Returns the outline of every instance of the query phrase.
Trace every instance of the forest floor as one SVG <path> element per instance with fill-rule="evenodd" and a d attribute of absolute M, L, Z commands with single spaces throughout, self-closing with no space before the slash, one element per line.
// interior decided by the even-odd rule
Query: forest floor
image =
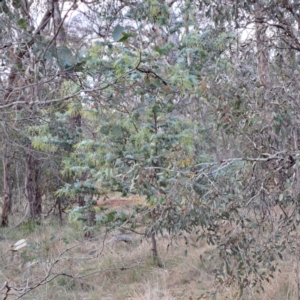
<path fill-rule="evenodd" d="M 62 227 L 55 218 L 46 220 L 39 225 L 28 223 L 16 228 L 0 228 L 0 299 L 27 299 L 48 300 L 55 299 L 108 300 L 139 299 L 152 300 L 161 299 L 165 300 L 174 299 L 213 299 L 212 292 L 219 288 L 215 299 L 239 299 L 239 288 L 235 286 L 217 285 L 215 278 L 215 268 L 219 265 L 218 256 L 214 256 L 214 247 L 210 246 L 203 241 L 193 242 L 193 235 L 180 236 L 175 239 L 171 239 L 167 236 L 158 238 L 158 249 L 164 268 L 157 267 L 153 260 L 151 248 L 151 240 L 131 232 L 132 243 L 126 243 L 113 237 L 120 232 L 111 232 L 107 235 L 94 235 L 94 238 L 84 238 L 82 230 L 70 225 L 66 222 Z M 264 284 L 264 291 L 257 292 L 255 288 L 245 290 L 241 299 L 248 300 L 279 300 L 298 299 L 297 290 L 295 265 L 292 259 L 287 259 L 280 263 L 281 272 L 275 272 L 273 281 Z M 26 239 L 27 245 L 17 251 L 12 251 L 12 245 L 22 239 Z M 111 205 L 117 204 L 113 200 Z"/>

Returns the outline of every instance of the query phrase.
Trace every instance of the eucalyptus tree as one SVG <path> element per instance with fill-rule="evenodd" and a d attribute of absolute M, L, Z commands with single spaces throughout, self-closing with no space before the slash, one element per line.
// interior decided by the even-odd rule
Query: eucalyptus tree
<path fill-rule="evenodd" d="M 11 205 L 11 194 L 10 187 L 7 181 L 9 177 L 11 159 L 7 153 L 17 151 L 25 158 L 23 167 L 25 172 L 25 193 L 28 200 L 30 216 L 33 219 L 40 216 L 42 207 L 42 187 L 40 182 L 42 169 L 42 157 L 32 147 L 30 134 L 28 132 L 29 128 L 44 121 L 41 111 L 47 109 L 53 103 L 62 102 L 63 99 L 54 99 L 60 94 L 56 93 L 63 82 L 70 58 L 67 47 L 60 44 L 66 42 L 63 27 L 63 22 L 67 15 L 62 18 L 58 2 L 54 1 L 43 3 L 29 3 L 22 1 L 14 1 L 13 3 L 3 2 L 1 8 L 1 37 L 2 45 L 1 50 L 2 70 L 1 83 L 2 87 L 1 108 L 3 160 L 3 176 L 5 192 L 4 203 L 2 213 L 2 225 L 8 225 L 8 212 Z M 41 19 L 37 13 L 44 13 Z M 69 11 L 75 8 L 71 5 Z"/>
<path fill-rule="evenodd" d="M 172 233 L 189 230 L 199 225 L 204 216 L 199 207 L 203 206 L 195 190 L 201 185 L 191 180 L 198 176 L 193 166 L 211 161 L 213 156 L 207 152 L 215 146 L 210 144 L 209 137 L 213 135 L 211 130 L 206 128 L 206 124 L 211 127 L 212 118 L 206 110 L 204 94 L 208 88 L 207 81 L 212 69 L 220 63 L 229 64 L 229 59 L 221 56 L 232 37 L 227 31 L 219 31 L 209 27 L 203 32 L 196 31 L 197 27 L 192 21 L 182 19 L 190 8 L 185 2 L 171 3 L 164 3 L 156 1 L 146 1 L 134 6 L 128 5 L 126 12 L 114 17 L 113 29 L 106 38 L 97 42 L 85 53 L 87 81 L 93 90 L 84 90 L 82 112 L 86 121 L 83 131 L 86 138 L 76 145 L 74 153 L 65 160 L 64 174 L 82 179 L 66 185 L 57 192 L 62 196 L 74 196 L 78 194 L 96 195 L 118 190 L 124 194 L 134 193 L 146 196 L 147 204 L 143 209 L 143 214 L 149 216 L 146 221 L 147 231 L 152 237 L 154 254 L 160 265 L 156 248 L 155 234 L 166 229 Z M 114 218 L 107 218 L 119 226 L 125 221 L 133 226 L 138 226 L 135 220 L 122 218 L 117 213 Z M 204 227 L 208 224 L 202 223 Z"/>
<path fill-rule="evenodd" d="M 297 71 L 298 43 L 297 29 L 298 7 L 292 2 L 278 2 L 276 6 L 270 2 L 237 1 L 232 7 L 226 1 L 201 2 L 201 12 L 194 8 L 195 14 L 179 21 L 175 30 L 169 23 L 171 13 L 166 3 L 156 2 L 145 2 L 129 10 L 126 18 L 135 17 L 142 25 L 136 27 L 119 22 L 111 35 L 115 42 L 123 43 L 117 53 L 113 67 L 109 69 L 110 52 L 116 46 L 110 41 L 99 46 L 107 59 L 104 63 L 114 83 L 98 99 L 99 104 L 106 110 L 115 106 L 115 110 L 100 133 L 109 137 L 105 144 L 111 145 L 112 150 L 98 150 L 106 156 L 105 165 L 111 167 L 103 173 L 96 173 L 100 180 L 133 191 L 138 188 L 139 178 L 145 178 L 142 170 L 164 170 L 154 172 L 156 190 L 151 184 L 141 191 L 148 196 L 149 204 L 155 198 L 164 198 L 155 208 L 159 211 L 150 227 L 162 220 L 168 220 L 162 227 L 168 228 L 172 222 L 164 213 L 169 210 L 164 207 L 173 196 L 172 191 L 176 190 L 178 199 L 184 203 L 185 193 L 178 182 L 185 183 L 184 187 L 190 191 L 188 201 L 192 208 L 186 216 L 176 201 L 172 208 L 186 217 L 185 222 L 192 220 L 206 229 L 203 234 L 213 243 L 217 243 L 220 255 L 224 260 L 224 267 L 218 278 L 225 281 L 237 280 L 241 287 L 254 286 L 269 276 L 264 267 L 273 272 L 276 266 L 275 256 L 282 257 L 282 253 L 287 247 L 296 254 L 298 250 L 297 237 L 292 234 L 298 225 L 298 197 L 299 193 L 298 174 L 298 84 L 296 80 Z M 159 151 L 157 157 L 164 157 L 156 166 L 151 161 L 140 170 L 140 161 L 132 153 L 139 157 L 142 152 L 140 143 L 135 150 L 129 137 L 134 134 L 124 125 L 122 116 L 136 111 L 136 122 L 153 117 L 152 133 L 155 143 L 145 134 L 133 140 L 144 141 L 150 148 L 148 155 L 153 155 L 150 146 L 158 145 L 155 136 L 161 136 L 158 144 L 163 148 L 167 144 L 162 142 L 172 130 L 169 125 L 163 126 L 160 132 L 155 133 L 155 114 L 161 112 L 165 117 L 180 115 L 182 121 L 189 116 L 178 104 L 199 104 L 198 111 L 206 110 L 214 116 L 216 133 L 215 140 L 222 153 L 215 153 L 219 161 L 210 156 L 208 162 L 193 160 L 192 167 L 178 168 L 176 174 L 180 174 L 180 180 L 170 180 L 169 168 L 164 165 L 167 159 Z M 160 105 L 162 100 L 167 101 L 169 96 L 173 107 L 168 115 Z M 146 108 L 155 108 L 153 115 L 139 109 L 142 98 Z M 179 44 L 170 41 L 169 36 L 177 30 Z M 206 28 L 196 20 L 201 13 L 207 20 Z M 168 185 L 161 187 L 157 176 L 167 177 Z M 94 151 L 94 144 L 79 144 L 85 152 L 89 146 Z M 179 2 L 177 9 L 178 18 L 184 15 Z M 175 223 L 181 231 L 183 222 L 178 219 Z M 170 142 L 166 151 L 172 152 L 173 146 Z M 143 132 L 144 127 L 139 125 L 136 132 Z M 171 188 L 174 182 L 178 183 L 177 190 Z M 129 94 L 124 94 L 125 88 L 130 87 Z M 144 77 L 145 86 L 138 82 Z M 193 207 L 195 197 L 198 208 Z M 194 148 L 197 143 L 194 138 L 192 143 Z M 134 167 L 142 173 L 134 173 Z M 117 77 L 125 74 L 119 82 Z M 176 57 L 175 61 L 170 60 L 170 56 Z M 115 149 L 122 149 L 114 155 Z M 261 240 L 266 241 L 263 248 Z M 154 178 L 146 177 L 149 182 Z M 173 212 L 167 216 L 176 216 Z M 189 133 L 193 132 L 190 126 Z"/>
<path fill-rule="evenodd" d="M 47 2 L 41 24 L 36 26 L 32 7 L 25 7 L 23 2 L 2 6 L 2 57 L 4 72 L 2 78 L 1 118 L 4 133 L 17 128 L 16 135 L 27 162 L 27 195 L 32 208 L 32 217 L 40 213 L 39 183 L 33 179 L 39 177 L 40 171 L 37 149 L 57 159 L 57 182 L 58 196 L 79 197 L 103 194 L 113 191 L 142 194 L 148 202 L 143 208 L 144 221 L 155 245 L 155 234 L 167 229 L 171 234 L 200 227 L 199 235 L 216 245 L 224 264 L 217 277 L 224 282 L 238 282 L 241 288 L 256 285 L 269 277 L 263 266 L 273 273 L 276 264 L 274 257 L 287 247 L 298 249 L 297 239 L 291 234 L 298 224 L 299 173 L 298 88 L 299 12 L 297 1 L 147 1 L 121 1 L 83 2 L 78 8 L 75 2 L 66 4 L 67 13 L 61 15 L 61 8 L 56 1 Z M 11 142 L 12 134 L 2 135 L 5 199 L 9 199 L 10 192 L 6 177 L 12 157 L 7 154 L 16 144 Z M 116 213 L 102 218 L 103 223 L 113 222 L 120 227 L 124 222 L 137 227 L 138 220 Z"/>
<path fill-rule="evenodd" d="M 227 72 L 221 72 L 210 78 L 207 97 L 215 108 L 216 124 L 228 148 L 235 149 L 221 163 L 221 168 L 234 162 L 240 164 L 235 174 L 237 180 L 232 185 L 232 190 L 219 190 L 219 194 L 225 193 L 228 198 L 227 217 L 231 224 L 237 224 L 224 234 L 221 254 L 227 267 L 223 277 L 239 279 L 241 287 L 257 285 L 260 278 L 268 278 L 267 273 L 262 266 L 267 266 L 269 271 L 275 270 L 276 264 L 275 256 L 282 258 L 282 251 L 286 248 L 297 257 L 299 252 L 297 229 L 299 222 L 298 212 L 299 186 L 299 174 L 298 159 L 299 155 L 298 84 L 297 80 L 298 68 L 298 28 L 299 8 L 296 1 L 238 1 L 231 5 L 226 1 L 209 1 L 200 3 L 207 17 L 212 16 L 215 28 L 227 28 L 232 31 L 236 38 L 227 50 L 231 57 L 231 65 Z M 255 280 L 249 281 L 249 274 L 254 272 L 257 276 Z M 233 262 L 239 257 L 238 268 Z M 259 245 L 263 239 L 264 247 Z M 223 195 L 223 204 L 227 205 Z M 235 233 L 239 232 L 240 239 Z"/>

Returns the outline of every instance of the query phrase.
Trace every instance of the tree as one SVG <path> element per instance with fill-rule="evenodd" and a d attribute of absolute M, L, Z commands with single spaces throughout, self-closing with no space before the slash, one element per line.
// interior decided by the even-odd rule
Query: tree
<path fill-rule="evenodd" d="M 107 3 L 83 3 L 84 22 L 80 24 L 81 34 L 76 34 L 75 22 L 78 15 L 65 26 L 69 13 L 63 14 L 57 1 L 47 2 L 45 13 L 40 25 L 34 28 L 34 14 L 20 3 L 3 4 L 2 18 L 5 25 L 1 37 L 4 44 L 1 55 L 8 73 L 2 76 L 3 94 L 1 107 L 1 119 L 4 124 L 2 138 L 3 181 L 5 196 L 2 224 L 6 225 L 10 205 L 9 168 L 12 157 L 6 153 L 17 151 L 24 154 L 23 167 L 26 171 L 28 200 L 32 208 L 31 218 L 40 215 L 42 187 L 37 179 L 41 173 L 41 160 L 48 166 L 52 158 L 57 164 L 52 173 L 43 174 L 53 185 L 59 197 L 77 198 L 81 205 L 92 206 L 93 197 L 115 191 L 143 194 L 147 200 L 142 210 L 147 230 L 152 236 L 155 257 L 155 235 L 166 230 L 173 234 L 183 231 L 199 230 L 198 234 L 217 246 L 218 254 L 224 260 L 217 278 L 224 282 L 237 282 L 242 289 L 260 284 L 265 279 L 269 279 L 276 266 L 275 256 L 283 257 L 281 253 L 287 249 L 296 254 L 299 248 L 297 237 L 292 234 L 298 226 L 299 170 L 299 109 L 298 60 L 300 43 L 298 38 L 299 10 L 296 1 L 199 1 L 115 1 Z M 113 213 L 104 220 L 120 227 L 125 221 L 132 226 L 137 226 L 138 220 Z M 77 7 L 75 2 L 68 9 L 68 13 Z M 262 271 L 262 266 L 267 266 L 269 273 Z M 11 36 L 9 28 L 17 28 Z M 258 237 L 265 242 L 263 248 Z"/>
<path fill-rule="evenodd" d="M 152 45 L 149 29 L 139 27 L 139 32 L 133 27 L 117 24 L 112 34 L 113 40 L 99 43 L 90 50 L 86 66 L 95 86 L 98 82 L 100 72 L 103 80 L 115 83 L 104 87 L 102 96 L 96 93 L 89 93 L 90 98 L 85 109 L 87 121 L 86 126 L 92 134 L 86 134 L 89 138 L 77 144 L 72 158 L 67 159 L 66 172 L 78 177 L 85 174 L 85 181 L 76 182 L 72 185 L 68 184 L 58 192 L 63 196 L 83 193 L 95 195 L 115 191 L 145 195 L 149 206 L 146 213 L 149 217 L 147 232 L 152 236 L 154 256 L 160 266 L 156 246 L 155 235 L 165 229 L 173 233 L 191 229 L 200 223 L 196 213 L 202 204 L 198 199 L 194 199 L 193 183 L 190 178 L 196 176 L 191 169 L 193 164 L 202 163 L 204 158 L 193 153 L 201 137 L 199 133 L 201 125 L 196 119 L 190 120 L 190 106 L 199 107 L 196 99 L 191 100 L 188 93 L 200 93 L 206 89 L 204 78 L 200 89 L 196 90 L 201 81 L 201 69 L 212 59 L 220 54 L 229 35 L 211 31 L 198 37 L 194 32 L 183 38 L 184 49 L 178 49 L 179 44 L 166 41 L 159 46 L 154 43 L 162 37 L 156 36 Z M 157 32 L 174 29 L 170 25 L 165 29 L 159 30 L 159 26 L 165 25 L 165 18 L 169 13 L 168 8 L 158 3 L 152 4 L 150 2 L 135 9 L 131 8 L 129 20 L 149 6 L 155 14 L 159 11 L 159 20 L 153 19 Z M 178 63 L 164 63 L 170 59 L 170 55 L 176 55 Z M 215 51 L 212 36 L 219 42 L 219 49 Z M 202 58 L 201 62 L 195 60 L 200 51 Z M 144 50 L 137 47 L 143 43 L 147 46 Z M 175 29 L 179 32 L 186 24 Z M 98 57 L 106 57 L 105 61 L 98 59 Z M 165 32 L 170 37 L 174 33 Z M 117 214 L 115 221 L 120 221 Z"/>
<path fill-rule="evenodd" d="M 32 138 L 27 130 L 37 124 L 41 124 L 40 119 L 51 104 L 61 101 L 51 99 L 55 94 L 56 89 L 60 87 L 66 79 L 60 79 L 60 75 L 68 76 L 68 69 L 77 63 L 75 58 L 68 47 L 61 45 L 67 42 L 63 24 L 68 14 L 62 18 L 59 6 L 57 1 L 48 1 L 44 7 L 45 12 L 38 26 L 34 24 L 35 17 L 33 3 L 25 5 L 22 1 L 17 1 L 11 5 L 3 3 L 2 22 L 7 26 L 3 27 L 1 38 L 3 42 L 2 55 L 3 66 L 9 70 L 9 74 L 4 73 L 2 80 L 4 93 L 2 99 L 2 120 L 5 125 L 5 132 L 11 131 L 6 135 L 11 135 L 12 121 L 19 134 L 19 139 L 14 146 L 15 151 L 21 148 L 25 157 L 24 168 L 26 172 L 25 187 L 29 205 L 30 219 L 36 219 L 40 217 L 42 210 L 42 191 L 41 182 L 43 159 L 31 146 Z M 10 194 L 7 179 L 10 173 L 8 161 L 4 152 L 3 157 L 5 197 L 2 221 L 3 226 L 8 224 L 8 213 L 11 201 L 8 196 Z M 5 153 L 10 139 L 3 140 L 3 148 Z M 47 29 L 53 29 L 52 33 L 47 32 Z M 68 11 L 74 9 L 72 4 Z M 49 25 L 52 17 L 53 24 Z M 15 31 L 10 30 L 15 27 Z"/>

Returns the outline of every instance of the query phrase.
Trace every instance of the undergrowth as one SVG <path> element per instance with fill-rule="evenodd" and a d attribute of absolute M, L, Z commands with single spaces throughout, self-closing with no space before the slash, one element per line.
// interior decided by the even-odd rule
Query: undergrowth
<path fill-rule="evenodd" d="M 158 246 L 164 268 L 157 268 L 152 259 L 151 246 L 151 241 L 144 237 L 131 233 L 133 241 L 130 245 L 120 241 L 114 241 L 113 236 L 119 232 L 112 232 L 108 235 L 101 233 L 89 239 L 85 239 L 81 231 L 67 225 L 60 226 L 55 220 L 51 220 L 46 223 L 34 224 L 26 223 L 19 227 L 10 229 L 0 228 L 0 235 L 2 239 L 0 243 L 0 287 L 6 282 L 12 289 L 8 291 L 4 286 L 0 292 L 1 299 L 16 299 L 20 296 L 24 299 L 102 299 L 106 300 L 131 299 L 204 299 L 239 299 L 239 288 L 232 285 L 219 285 L 215 279 L 215 270 L 219 262 L 218 257 L 213 255 L 215 249 L 204 241 L 200 241 L 195 244 L 187 242 L 192 235 L 184 237 L 180 236 L 172 239 L 167 235 L 163 237 L 158 237 Z M 297 292 L 295 261 L 292 257 L 286 257 L 280 264 L 281 272 L 276 272 L 273 281 L 264 283 L 264 292 L 249 288 L 245 290 L 240 299 L 274 300 L 291 299 L 297 299 Z M 27 245 L 18 251 L 12 252 L 12 247 L 19 239 L 26 239 Z"/>

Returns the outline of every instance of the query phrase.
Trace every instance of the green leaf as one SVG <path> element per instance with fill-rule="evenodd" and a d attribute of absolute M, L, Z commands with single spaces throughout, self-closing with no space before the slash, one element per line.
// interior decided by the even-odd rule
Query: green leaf
<path fill-rule="evenodd" d="M 118 125 L 113 125 L 112 127 L 112 131 L 113 135 L 117 136 L 118 137 L 122 137 L 123 135 L 122 131 L 122 127 Z"/>
<path fill-rule="evenodd" d="M 131 34 L 130 34 L 123 32 L 122 31 L 122 35 L 123 35 L 121 39 L 119 39 L 119 42 L 126 42 L 127 41 L 130 36 L 131 38 Z"/>
<path fill-rule="evenodd" d="M 164 50 L 159 47 L 160 46 L 155 46 L 154 50 L 160 54 L 161 55 L 165 54 L 164 53 Z"/>
<path fill-rule="evenodd" d="M 13 7 L 16 8 L 20 8 L 21 6 L 21 0 L 13 0 L 12 3 Z"/>
<path fill-rule="evenodd" d="M 78 62 L 77 64 L 73 66 L 75 72 L 81 72 L 85 69 L 83 67 L 86 63 L 86 61 L 80 61 L 82 62 Z"/>
<path fill-rule="evenodd" d="M 57 48 L 57 57 L 58 63 L 62 68 L 67 69 L 73 66 L 74 65 L 74 61 L 73 56 L 71 51 L 68 47 L 64 46 L 60 46 L 58 47 Z"/>
<path fill-rule="evenodd" d="M 67 238 L 65 237 L 63 237 L 62 240 L 65 244 L 69 244 L 69 242 Z"/>
<path fill-rule="evenodd" d="M 112 35 L 115 42 L 119 42 L 123 36 L 123 31 L 124 33 L 125 28 L 119 25 L 117 25 L 114 30 Z"/>
<path fill-rule="evenodd" d="M 112 211 L 110 212 L 106 215 L 107 219 L 108 222 L 112 222 L 114 220 L 115 216 L 117 213 L 116 211 Z"/>
<path fill-rule="evenodd" d="M 56 240 L 56 236 L 54 235 L 52 235 L 50 239 L 51 242 L 54 242 Z"/>
<path fill-rule="evenodd" d="M 27 24 L 26 20 L 22 18 L 23 19 L 19 19 L 17 23 L 18 25 L 21 29 L 26 30 L 27 26 Z"/>
<path fill-rule="evenodd" d="M 105 135 L 108 135 L 110 132 L 110 126 L 109 125 L 105 125 L 100 128 L 100 132 Z"/>

